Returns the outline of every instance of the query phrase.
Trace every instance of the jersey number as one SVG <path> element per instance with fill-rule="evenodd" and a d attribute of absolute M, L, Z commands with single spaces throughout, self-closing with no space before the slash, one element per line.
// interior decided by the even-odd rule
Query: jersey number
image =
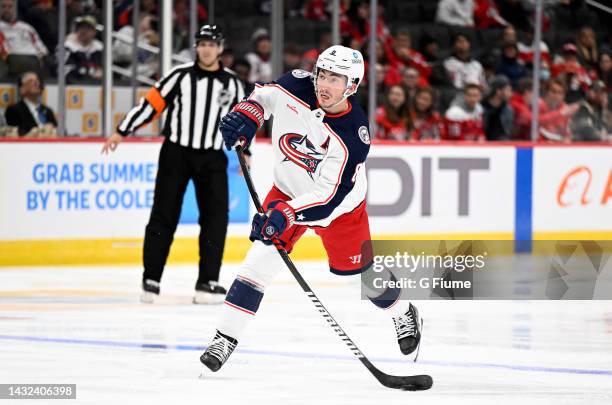
<path fill-rule="evenodd" d="M 355 172 L 351 179 L 353 183 L 355 183 L 357 176 L 360 170 L 363 168 L 364 164 L 365 163 L 360 163 L 356 166 L 355 171 Z"/>

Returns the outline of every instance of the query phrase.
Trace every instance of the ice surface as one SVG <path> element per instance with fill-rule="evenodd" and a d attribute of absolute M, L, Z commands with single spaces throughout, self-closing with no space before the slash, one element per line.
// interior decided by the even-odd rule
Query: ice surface
<path fill-rule="evenodd" d="M 399 353 L 391 320 L 368 302 L 359 300 L 359 279 L 333 276 L 323 262 L 301 262 L 296 264 L 334 317 L 373 363 L 386 373 L 407 374 L 430 373 L 435 385 L 429 392 L 401 392 L 382 387 L 351 354 L 316 311 L 288 272 L 283 272 L 267 291 L 257 316 L 224 369 L 204 380 L 197 379 L 200 371 L 199 355 L 212 337 L 220 306 L 194 306 L 191 302 L 196 275 L 195 266 L 170 266 L 162 279 L 162 296 L 153 306 L 138 303 L 141 272 L 139 267 L 0 268 L 0 383 L 77 383 L 77 400 L 51 401 L 55 404 L 234 404 L 242 403 L 265 404 L 439 404 L 445 402 L 455 404 L 612 404 L 612 301 L 428 301 L 416 303 L 426 323 L 419 362 L 414 365 Z M 237 269 L 235 265 L 222 268 L 222 284 L 229 285 Z"/>

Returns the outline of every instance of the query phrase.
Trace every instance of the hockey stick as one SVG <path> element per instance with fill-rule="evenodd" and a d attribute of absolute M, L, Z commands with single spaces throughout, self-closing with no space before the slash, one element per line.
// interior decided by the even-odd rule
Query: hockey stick
<path fill-rule="evenodd" d="M 428 375 L 400 376 L 389 375 L 376 368 L 348 336 L 317 297 L 295 266 L 286 251 L 280 245 L 275 244 L 278 252 L 294 277 L 303 290 L 307 295 L 318 311 L 326 320 L 337 335 L 348 346 L 351 351 L 374 376 L 383 385 L 390 388 L 413 391 L 426 390 L 432 387 L 433 381 L 432 377 Z M 264 213 L 260 200 L 254 186 L 249 169 L 244 158 L 242 146 L 238 145 L 236 151 L 245 181 L 254 204 L 259 213 Z"/>

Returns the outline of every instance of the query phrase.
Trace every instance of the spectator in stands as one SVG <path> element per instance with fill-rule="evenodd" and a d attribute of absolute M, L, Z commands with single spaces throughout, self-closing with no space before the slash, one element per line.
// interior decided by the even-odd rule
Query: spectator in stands
<path fill-rule="evenodd" d="M 17 85 L 21 100 L 18 103 L 8 106 L 5 112 L 6 123 L 10 126 L 17 127 L 19 136 L 42 136 L 46 137 L 55 136 L 55 130 L 57 123 L 55 116 L 52 110 L 41 102 L 41 98 L 43 87 L 40 78 L 36 72 L 25 72 L 18 79 Z"/>
<path fill-rule="evenodd" d="M 531 140 L 531 125 L 533 120 L 532 105 L 532 90 L 533 82 L 531 78 L 523 78 L 519 83 L 517 91 L 513 96 L 510 102 L 514 112 L 513 135 L 513 139 L 518 140 Z M 576 105 L 563 106 L 556 110 L 550 111 L 547 105 L 542 99 L 538 97 L 539 109 L 539 127 L 554 128 L 556 123 L 566 119 L 574 114 L 576 110 Z"/>
<path fill-rule="evenodd" d="M 113 62 L 126 68 L 131 70 L 132 54 L 132 43 L 134 29 L 131 25 L 127 25 L 118 30 L 118 35 L 130 41 L 128 42 L 122 40 L 116 39 L 113 44 Z M 149 14 L 140 15 L 140 22 L 138 28 L 138 44 L 154 46 L 159 46 L 159 36 L 155 29 L 157 25 L 157 19 Z M 159 65 L 159 59 L 157 55 L 139 48 L 137 58 L 137 71 L 139 75 L 150 78 L 157 74 Z"/>
<path fill-rule="evenodd" d="M 310 20 L 319 21 L 326 21 L 329 19 L 328 14 L 326 8 L 326 0 L 307 0 L 304 4 L 302 8 L 302 15 L 306 18 Z"/>
<path fill-rule="evenodd" d="M 378 139 L 401 140 L 407 140 L 409 132 L 408 129 L 409 116 L 406 102 L 407 100 L 405 92 L 402 86 L 395 85 L 390 87 L 387 92 L 382 106 L 377 108 L 376 113 L 377 132 L 376 136 Z"/>
<path fill-rule="evenodd" d="M 431 68 L 431 75 L 429 78 L 430 85 L 435 86 L 450 86 L 450 81 L 448 75 L 444 67 L 440 49 L 440 45 L 437 39 L 426 33 L 421 36 L 420 47 L 420 51 L 424 58 Z"/>
<path fill-rule="evenodd" d="M 481 86 L 474 83 L 465 84 L 463 95 L 458 97 L 447 111 L 445 115 L 447 128 L 445 134 L 445 139 L 452 140 L 461 140 L 484 141 L 485 137 L 483 126 L 483 108 L 480 102 L 482 97 Z"/>
<path fill-rule="evenodd" d="M 502 46 L 502 54 L 495 70 L 497 74 L 502 74 L 508 78 L 513 88 L 516 88 L 519 80 L 527 75 L 527 70 L 524 65 L 519 59 L 519 51 L 516 43 L 507 43 Z"/>
<path fill-rule="evenodd" d="M 383 42 L 377 39 L 375 48 L 377 63 L 383 64 L 385 73 L 384 82 L 385 86 L 388 86 L 400 84 L 402 80 L 400 69 L 403 69 L 402 65 L 398 63 L 391 63 L 385 50 Z M 365 61 L 365 70 L 368 71 L 369 61 L 369 39 L 361 46 L 361 51 Z"/>
<path fill-rule="evenodd" d="M 301 55 L 296 44 L 289 42 L 285 45 L 283 56 L 284 68 L 284 73 L 295 69 L 299 69 L 301 66 Z"/>
<path fill-rule="evenodd" d="M 34 71 L 40 74 L 43 70 L 44 64 L 44 58 L 48 53 L 48 51 L 35 29 L 30 25 L 22 21 L 16 19 L 15 0 L 0 0 L 0 58 L 3 62 L 2 70 L 10 75 L 18 75 L 27 71 Z"/>
<path fill-rule="evenodd" d="M 436 22 L 453 26 L 472 27 L 474 26 L 474 0 L 441 0 L 438 5 L 436 16 Z"/>
<path fill-rule="evenodd" d="M 601 81 L 595 81 L 590 87 L 586 95 L 586 99 L 581 102 L 578 112 L 575 114 L 570 124 L 573 141 L 612 141 L 612 115 L 608 107 L 608 97 L 605 90 L 605 84 Z"/>
<path fill-rule="evenodd" d="M 585 68 L 580 64 L 578 56 L 578 51 L 575 45 L 571 43 L 567 43 L 563 47 L 561 55 L 555 58 L 555 63 L 552 67 L 552 77 L 560 77 L 565 81 L 568 88 L 568 102 L 576 101 L 581 98 L 586 90 L 591 84 L 591 79 Z"/>
<path fill-rule="evenodd" d="M 417 90 L 416 94 L 409 104 L 410 124 L 411 133 L 410 138 L 413 140 L 427 141 L 425 140 L 439 140 L 445 137 L 445 127 L 444 122 L 438 111 L 435 110 L 435 91 L 430 87 L 422 87 Z"/>
<path fill-rule="evenodd" d="M 468 83 L 475 83 L 484 87 L 485 83 L 485 78 L 483 68 L 481 64 L 471 56 L 470 45 L 468 38 L 462 34 L 458 34 L 454 36 L 453 45 L 453 54 L 444 61 L 444 67 L 448 74 L 453 85 L 457 89 L 462 89 Z"/>
<path fill-rule="evenodd" d="M 421 36 L 419 50 L 423 56 L 426 61 L 431 65 L 441 61 L 440 52 L 440 45 L 438 40 L 432 36 L 426 33 Z"/>
<path fill-rule="evenodd" d="M 400 69 L 404 67 L 411 67 L 418 70 L 423 77 L 428 80 L 432 72 L 432 68 L 421 53 L 413 49 L 412 48 L 412 40 L 410 32 L 404 29 L 400 29 L 393 38 L 392 45 L 385 46 L 385 54 L 390 62 L 395 68 Z"/>
<path fill-rule="evenodd" d="M 419 71 L 414 68 L 409 67 L 403 69 L 402 78 L 402 84 L 406 93 L 408 100 L 413 100 L 419 88 L 427 86 L 429 84 L 424 80 L 422 80 Z"/>
<path fill-rule="evenodd" d="M 590 27 L 587 26 L 582 28 L 579 33 L 577 41 L 577 49 L 578 59 L 581 65 L 587 69 L 587 71 L 597 71 L 599 59 L 599 51 L 596 36 L 594 30 Z"/>
<path fill-rule="evenodd" d="M 361 0 L 354 0 L 350 2 L 350 6 L 347 12 L 348 20 L 346 25 L 341 25 L 341 32 L 342 36 L 351 48 L 358 49 L 362 46 L 369 36 L 370 32 L 370 10 L 369 1 Z M 377 31 L 375 36 L 384 43 L 391 43 L 391 37 L 390 32 L 383 19 L 380 8 L 377 18 Z"/>
<path fill-rule="evenodd" d="M 606 91 L 609 93 L 612 93 L 612 57 L 611 53 L 607 52 L 602 52 L 600 56 L 599 64 L 598 69 L 598 76 L 604 83 L 606 87 Z"/>
<path fill-rule="evenodd" d="M 535 55 L 534 32 L 534 28 L 530 25 L 528 29 L 522 32 L 522 36 L 523 40 L 518 42 L 519 56 L 520 60 L 527 66 L 529 67 L 533 65 L 534 55 Z M 549 48 L 547 44 L 541 39 L 540 46 L 541 60 L 546 62 L 550 65 L 552 61 Z"/>
<path fill-rule="evenodd" d="M 52 0 L 31 0 L 27 14 L 23 15 L 23 19 L 34 27 L 41 39 L 47 49 L 56 49 L 58 38 L 58 10 L 54 5 Z"/>
<path fill-rule="evenodd" d="M 497 75 L 490 82 L 482 103 L 483 109 L 483 127 L 487 140 L 494 141 L 501 141 L 510 140 L 512 135 L 512 128 L 514 117 L 514 113 L 509 104 L 513 92 L 510 81 L 505 75 Z"/>
<path fill-rule="evenodd" d="M 104 47 L 101 41 L 96 39 L 96 34 L 97 20 L 92 16 L 83 16 L 75 20 L 74 32 L 67 36 L 65 43 L 66 53 L 66 83 L 85 83 L 98 82 L 102 77 L 102 60 Z"/>
<path fill-rule="evenodd" d="M 544 108 L 540 113 L 540 120 L 539 131 L 540 139 L 545 139 L 551 141 L 561 141 L 568 142 L 572 139 L 569 129 L 569 121 L 579 108 L 579 104 L 575 103 L 568 105 L 565 102 L 566 91 L 565 84 L 559 79 L 551 79 L 545 84 L 544 103 Z"/>
<path fill-rule="evenodd" d="M 498 7 L 494 0 L 475 0 L 474 13 L 474 19 L 475 27 L 479 29 L 484 29 L 494 27 L 505 27 L 510 24 L 500 15 Z"/>
<path fill-rule="evenodd" d="M 251 71 L 249 81 L 254 83 L 259 81 L 268 82 L 272 80 L 272 67 L 270 59 L 271 47 L 270 37 L 266 29 L 260 28 L 255 31 L 252 37 L 254 51 L 247 53 L 245 57 L 251 66 Z"/>
<path fill-rule="evenodd" d="M 100 18 L 100 11 L 97 6 L 96 2 L 91 0 L 87 1 L 81 0 L 66 0 L 66 27 L 73 27 L 75 19 L 81 16 L 86 15 L 92 15 Z M 126 7 L 131 7 L 133 0 L 124 0 L 122 5 Z M 56 49 L 54 48 L 48 48 L 51 49 Z M 114 9 L 117 10 L 117 7 Z"/>

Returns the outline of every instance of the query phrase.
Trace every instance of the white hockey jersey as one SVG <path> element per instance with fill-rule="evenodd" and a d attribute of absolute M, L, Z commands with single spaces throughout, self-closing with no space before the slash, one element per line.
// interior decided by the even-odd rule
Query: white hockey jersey
<path fill-rule="evenodd" d="M 274 153 L 274 185 L 292 199 L 287 202 L 296 212 L 296 224 L 326 227 L 336 218 L 355 209 L 366 199 L 367 182 L 364 163 L 369 152 L 370 140 L 367 117 L 354 97 L 349 97 L 349 110 L 331 116 L 318 106 L 310 72 L 296 69 L 273 82 L 257 86 L 248 98 L 256 101 L 263 107 L 265 120 L 273 116 L 272 131 L 272 142 Z"/>

